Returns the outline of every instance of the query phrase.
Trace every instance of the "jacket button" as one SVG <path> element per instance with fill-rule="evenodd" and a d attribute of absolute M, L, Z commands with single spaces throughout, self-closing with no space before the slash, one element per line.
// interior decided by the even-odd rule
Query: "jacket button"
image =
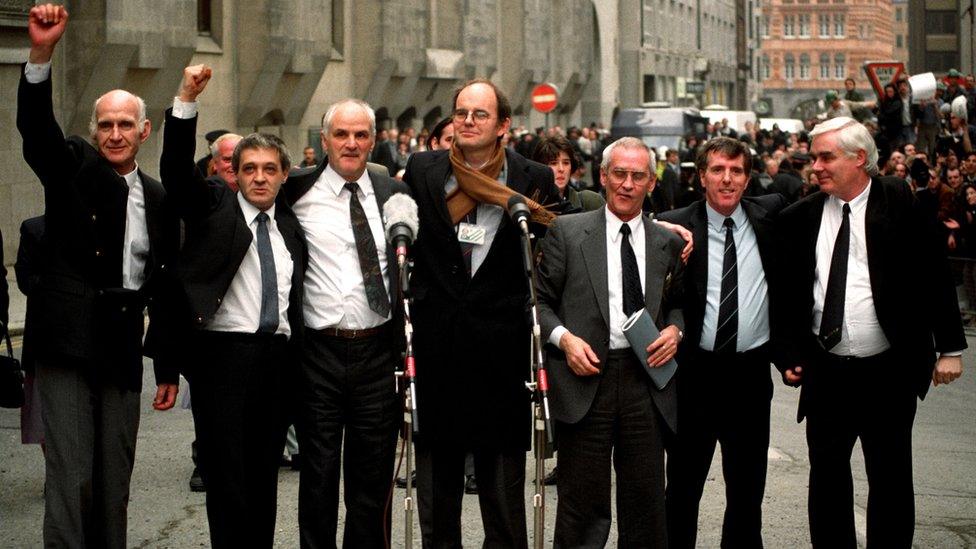
<path fill-rule="evenodd" d="M 121 312 L 126 312 L 127 310 L 127 306 L 121 306 Z"/>
<path fill-rule="evenodd" d="M 97 216 L 94 214 L 91 215 L 91 219 L 93 222 L 97 221 Z"/>
<path fill-rule="evenodd" d="M 221 298 L 217 298 L 216 300 L 216 304 L 219 306 L 220 305 L 222 301 Z"/>
<path fill-rule="evenodd" d="M 101 249 L 96 249 L 95 251 L 95 255 L 96 257 L 100 257 L 104 254 L 103 253 Z"/>
<path fill-rule="evenodd" d="M 202 316 L 197 316 L 195 320 L 196 320 L 196 323 L 201 324 L 202 324 L 204 319 L 203 318 Z"/>
<path fill-rule="evenodd" d="M 453 274 L 457 274 L 459 269 L 457 265 L 452 265 L 451 269 L 451 273 Z"/>

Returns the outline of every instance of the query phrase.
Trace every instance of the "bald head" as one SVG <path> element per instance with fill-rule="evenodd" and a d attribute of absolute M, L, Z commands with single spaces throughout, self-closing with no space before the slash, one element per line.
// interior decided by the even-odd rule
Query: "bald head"
<path fill-rule="evenodd" d="M 97 99 L 94 104 L 89 128 L 93 144 L 119 174 L 124 175 L 135 169 L 135 159 L 140 146 L 149 136 L 151 129 L 150 121 L 146 117 L 146 106 L 143 100 L 127 91 L 118 89 L 108 92 Z"/>

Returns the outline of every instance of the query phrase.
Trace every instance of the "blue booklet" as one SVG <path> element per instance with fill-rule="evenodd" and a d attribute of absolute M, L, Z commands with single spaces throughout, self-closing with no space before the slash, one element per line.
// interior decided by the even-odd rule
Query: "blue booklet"
<path fill-rule="evenodd" d="M 659 390 L 663 390 L 669 383 L 677 369 L 678 365 L 674 358 L 663 365 L 658 367 L 650 367 L 647 363 L 648 354 L 646 350 L 648 346 L 659 337 L 660 333 L 645 307 L 630 316 L 625 322 L 622 327 L 623 332 L 636 356 L 655 385 Z"/>

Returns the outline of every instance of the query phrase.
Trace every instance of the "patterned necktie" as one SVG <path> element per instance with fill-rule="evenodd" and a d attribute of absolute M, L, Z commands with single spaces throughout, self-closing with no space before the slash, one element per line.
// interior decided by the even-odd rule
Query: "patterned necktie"
<path fill-rule="evenodd" d="M 620 232 L 622 236 L 620 246 L 620 252 L 622 272 L 622 291 L 623 311 L 627 318 L 644 307 L 644 293 L 642 289 L 636 256 L 630 242 L 631 227 L 625 223 L 621 225 Z"/>
<path fill-rule="evenodd" d="M 837 234 L 832 255 L 819 334 L 820 341 L 825 349 L 829 350 L 838 344 L 841 340 L 846 294 L 846 284 L 850 239 L 850 204 L 844 204 L 842 222 Z"/>
<path fill-rule="evenodd" d="M 737 345 L 738 309 L 737 288 L 738 282 L 736 249 L 733 234 L 734 222 L 732 218 L 726 218 L 724 222 L 725 232 L 725 242 L 723 262 L 718 323 L 714 346 L 714 353 L 735 353 Z"/>
<path fill-rule="evenodd" d="M 262 291 L 258 333 L 275 333 L 279 324 L 279 310 L 277 277 L 273 251 L 267 223 L 270 217 L 264 212 L 260 212 L 256 217 L 258 222 L 257 231 L 257 248 L 259 259 L 261 275 Z"/>
<path fill-rule="evenodd" d="M 472 254 L 475 244 L 468 242 L 460 242 L 460 244 L 462 255 L 469 278 L 473 275 L 472 258 Z M 462 223 L 473 225 L 477 225 L 477 205 L 462 219 Z"/>
<path fill-rule="evenodd" d="M 359 185 L 354 182 L 348 182 L 343 186 L 351 193 L 350 204 L 350 216 L 362 275 L 367 299 L 370 309 L 383 318 L 390 314 L 390 302 L 382 276 L 376 245 L 364 210 L 358 196 Z"/>

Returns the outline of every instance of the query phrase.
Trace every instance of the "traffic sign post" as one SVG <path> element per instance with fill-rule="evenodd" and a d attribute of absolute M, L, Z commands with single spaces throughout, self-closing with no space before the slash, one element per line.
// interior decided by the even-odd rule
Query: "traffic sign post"
<path fill-rule="evenodd" d="M 548 83 L 543 83 L 534 87 L 531 93 L 531 97 L 532 107 L 539 112 L 546 114 L 545 124 L 548 130 L 549 124 L 549 113 L 553 111 L 558 106 L 559 92 L 555 85 Z"/>

